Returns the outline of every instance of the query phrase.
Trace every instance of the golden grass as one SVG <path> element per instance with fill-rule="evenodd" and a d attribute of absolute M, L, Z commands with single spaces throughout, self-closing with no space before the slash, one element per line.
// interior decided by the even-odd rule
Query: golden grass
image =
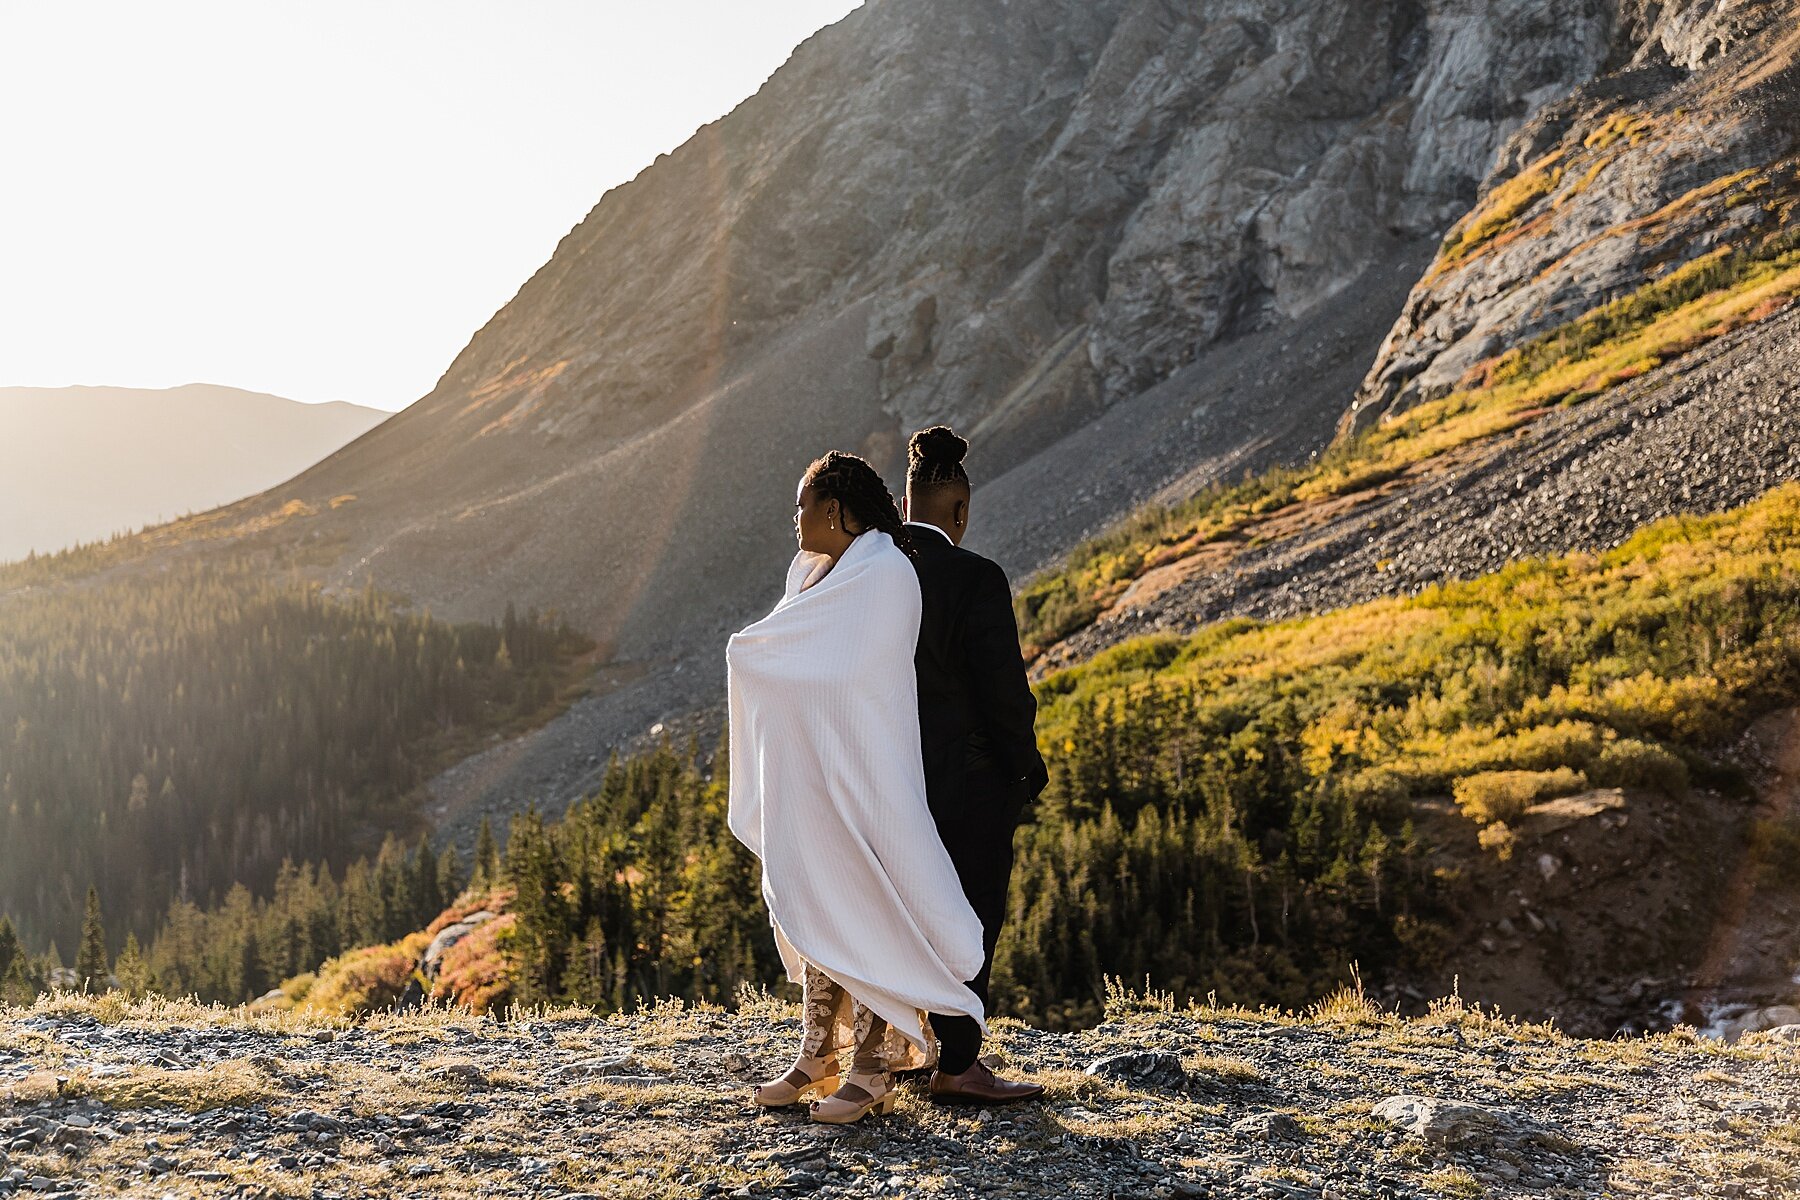
<path fill-rule="evenodd" d="M 1465 258 L 1496 238 L 1530 208 L 1555 191 L 1562 181 L 1567 168 L 1564 151 L 1559 149 L 1544 156 L 1495 189 L 1483 206 L 1470 214 L 1450 236 L 1440 257 L 1442 263 L 1452 263 Z"/>
<path fill-rule="evenodd" d="M 1421 1182 L 1427 1188 L 1441 1195 L 1460 1198 L 1473 1198 L 1485 1196 L 1486 1190 L 1477 1178 L 1464 1167 L 1446 1167 L 1427 1175 Z"/>
<path fill-rule="evenodd" d="M 1183 1064 L 1191 1074 L 1230 1084 L 1244 1084 L 1262 1082 L 1266 1077 L 1264 1072 L 1254 1064 L 1239 1058 L 1206 1054 L 1189 1053 L 1183 1057 Z"/>
<path fill-rule="evenodd" d="M 66 1090 L 67 1095 L 91 1097 L 117 1109 L 172 1107 L 195 1113 L 221 1107 L 241 1107 L 264 1103 L 282 1094 L 265 1072 L 243 1060 L 229 1060 L 198 1069 L 168 1070 L 139 1066 L 122 1075 L 97 1077 L 82 1073 L 72 1076 Z"/>
<path fill-rule="evenodd" d="M 286 1012 L 260 1012 L 240 1006 L 201 1003 L 192 998 L 169 998 L 157 995 L 134 999 L 116 990 L 95 994 L 53 989 L 38 996 L 31 1004 L 20 1006 L 0 1004 L 0 1024 L 22 1016 L 84 1016 L 103 1023 L 154 1029 L 245 1027 L 270 1034 L 308 1034 L 327 1029 L 346 1029 L 353 1023 L 341 1014 L 296 1011 Z"/>

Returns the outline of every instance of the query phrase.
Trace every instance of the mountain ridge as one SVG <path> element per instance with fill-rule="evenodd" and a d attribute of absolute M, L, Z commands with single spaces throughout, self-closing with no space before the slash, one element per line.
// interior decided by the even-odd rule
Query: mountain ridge
<path fill-rule="evenodd" d="M 307 404 L 271 394 L 194 382 L 157 390 L 87 385 L 53 388 L 0 387 L 0 423 L 9 433 L 0 450 L 0 507 L 9 517 L 0 530 L 0 562 L 56 551 L 236 500 L 285 481 L 377 426 L 390 414 L 341 401 Z"/>

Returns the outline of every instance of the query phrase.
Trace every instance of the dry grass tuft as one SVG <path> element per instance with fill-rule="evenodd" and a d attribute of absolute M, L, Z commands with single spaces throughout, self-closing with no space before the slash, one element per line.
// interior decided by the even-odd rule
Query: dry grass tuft
<path fill-rule="evenodd" d="M 225 1107 L 242 1107 L 264 1103 L 282 1094 L 266 1073 L 248 1062 L 237 1059 L 194 1070 L 163 1070 L 151 1067 L 134 1067 L 128 1074 L 96 1078 L 82 1073 L 71 1077 L 65 1094 L 94 1098 L 116 1109 L 167 1107 L 196 1112 Z"/>

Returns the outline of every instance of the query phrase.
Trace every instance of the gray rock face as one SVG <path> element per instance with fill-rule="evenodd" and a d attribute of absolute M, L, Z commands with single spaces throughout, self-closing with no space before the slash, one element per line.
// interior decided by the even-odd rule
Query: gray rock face
<path fill-rule="evenodd" d="M 870 332 L 871 351 L 883 357 L 883 398 L 906 424 L 946 415 L 975 423 L 993 418 L 995 401 L 1019 403 L 1019 387 L 1116 400 L 1159 382 L 1216 339 L 1304 315 L 1410 237 L 1436 233 L 1465 210 L 1500 141 L 1536 108 L 1589 77 L 1609 53 L 1612 22 L 1607 4 L 1552 5 L 1533 0 L 1496 4 L 1249 0 L 1193 6 L 1138 0 L 1110 7 L 1117 15 L 1082 76 L 1051 77 L 1045 92 L 1067 91 L 1033 136 L 1049 140 L 1045 151 L 987 194 L 1002 202 L 1008 219 L 938 228 L 896 257 L 903 284 L 880 303 Z"/>
<path fill-rule="evenodd" d="M 1346 427 L 1357 428 L 1455 390 L 1470 368 L 1634 289 L 1671 268 L 1738 241 L 1778 218 L 1743 188 L 1720 184 L 1750 170 L 1773 173 L 1775 195 L 1792 186 L 1794 152 L 1800 144 L 1800 90 L 1791 35 L 1799 10 L 1791 3 L 1690 2 L 1623 5 L 1608 55 L 1618 71 L 1545 101 L 1505 144 L 1481 188 L 1482 196 L 1446 240 L 1446 254 L 1418 286 L 1358 394 Z M 1476 229 L 1485 231 L 1464 250 L 1451 249 Z"/>
<path fill-rule="evenodd" d="M 444 955 L 448 950 L 477 929 L 495 918 L 497 914 L 486 910 L 479 910 L 440 930 L 428 945 L 421 958 L 421 966 L 429 978 L 435 978 Z"/>
<path fill-rule="evenodd" d="M 1128 394 L 1156 381 L 1220 335 L 1303 314 L 1379 258 L 1391 238 L 1436 232 L 1464 210 L 1499 141 L 1536 107 L 1589 76 L 1606 55 L 1609 29 L 1604 4 L 1550 5 L 1528 2 L 1495 5 L 1284 3 L 1209 5 L 1187 20 L 1173 21 L 1167 5 L 1140 5 L 1121 23 L 1160 20 L 1174 27 L 1115 39 L 1121 56 L 1152 46 L 1123 92 L 1102 97 L 1107 129 L 1148 127 L 1157 146 L 1158 117 L 1177 122 L 1111 257 L 1089 351 L 1111 395 Z M 1069 128 L 1079 138 L 1086 114 L 1078 107 Z"/>

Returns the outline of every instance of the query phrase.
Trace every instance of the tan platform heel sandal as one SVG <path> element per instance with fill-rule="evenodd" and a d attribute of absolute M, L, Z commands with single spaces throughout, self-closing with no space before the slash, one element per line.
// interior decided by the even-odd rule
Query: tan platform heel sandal
<path fill-rule="evenodd" d="M 835 1094 L 811 1104 L 809 1114 L 813 1121 L 839 1125 L 855 1123 L 871 1112 L 884 1113 L 890 1112 L 897 1102 L 897 1094 L 890 1076 L 885 1073 L 864 1074 L 852 1071 Z"/>
<path fill-rule="evenodd" d="M 753 1092 L 753 1099 L 759 1105 L 771 1107 L 787 1106 L 803 1102 L 811 1098 L 832 1096 L 839 1088 L 837 1057 L 809 1058 L 802 1056 L 783 1077 L 758 1085 Z"/>

